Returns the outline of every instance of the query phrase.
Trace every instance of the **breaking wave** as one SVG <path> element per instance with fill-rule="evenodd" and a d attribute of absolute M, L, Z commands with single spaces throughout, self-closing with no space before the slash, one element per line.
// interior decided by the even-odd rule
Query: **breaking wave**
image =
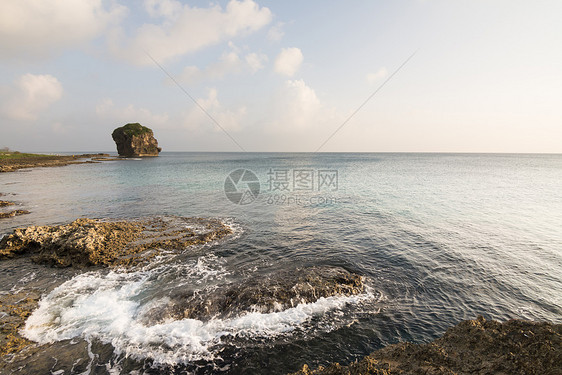
<path fill-rule="evenodd" d="M 197 288 L 196 293 L 213 293 L 213 285 L 220 284 L 229 275 L 222 258 L 210 254 L 178 264 L 163 266 L 155 269 L 132 272 L 91 272 L 79 275 L 59 286 L 41 300 L 38 308 L 28 319 L 22 334 L 29 339 L 43 344 L 80 337 L 89 341 L 95 339 L 113 346 L 115 354 L 140 359 L 149 358 L 156 364 L 180 364 L 200 360 L 212 360 L 226 340 L 245 340 L 259 338 L 272 338 L 304 329 L 317 319 L 324 321 L 321 325 L 323 330 L 335 329 L 340 323 L 329 313 L 336 313 L 346 307 L 374 297 L 370 292 L 352 296 L 322 297 L 312 303 L 302 303 L 285 310 L 265 313 L 253 311 L 245 311 L 235 316 L 220 319 L 215 317 L 208 320 L 189 319 L 157 321 L 147 320 L 147 312 L 156 307 L 170 302 L 166 294 L 166 280 L 175 279 L 177 286 L 177 274 L 182 276 L 182 284 Z"/>

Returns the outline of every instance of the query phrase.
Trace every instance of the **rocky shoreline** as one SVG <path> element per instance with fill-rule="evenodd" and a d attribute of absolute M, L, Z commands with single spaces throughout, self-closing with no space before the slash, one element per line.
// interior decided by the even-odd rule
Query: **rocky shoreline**
<path fill-rule="evenodd" d="M 27 168 L 48 167 L 64 166 L 74 164 L 95 163 L 104 160 L 113 160 L 109 154 L 98 153 L 100 154 L 63 155 L 51 155 L 29 154 L 20 154 L 20 157 L 0 158 L 0 173 L 5 172 L 13 172 L 18 170 Z M 82 160 L 84 159 L 92 159 L 90 160 Z"/>
<path fill-rule="evenodd" d="M 139 220 L 106 220 L 82 218 L 68 224 L 49 226 L 33 226 L 17 229 L 0 239 L 0 262 L 18 258 L 45 266 L 81 269 L 92 267 L 103 267 L 120 268 L 124 272 L 137 267 L 151 264 L 157 255 L 180 253 L 190 246 L 203 244 L 220 239 L 233 232 L 221 220 L 178 217 L 153 217 Z M 227 284 L 205 298 L 187 293 L 171 295 L 167 304 L 156 306 L 153 311 L 148 311 L 145 317 L 150 324 L 165 320 L 198 319 L 204 321 L 219 317 L 231 317 L 250 311 L 268 312 L 282 310 L 304 303 L 316 302 L 319 298 L 341 295 L 349 296 L 364 293 L 363 277 L 339 267 L 329 266 L 315 266 L 273 272 L 260 278 L 250 279 L 243 283 Z M 38 306 L 40 294 L 32 290 L 21 290 L 14 295 L 0 295 L 0 368 L 24 361 L 27 357 L 50 349 L 35 344 L 19 334 L 26 320 Z"/>
<path fill-rule="evenodd" d="M 429 374 L 433 375 L 474 374 L 521 374 L 554 375 L 562 373 L 562 325 L 543 322 L 536 322 L 520 320 L 510 320 L 502 323 L 494 320 L 487 320 L 480 316 L 476 319 L 464 321 L 446 331 L 444 335 L 430 343 L 424 344 L 401 343 L 388 346 L 373 353 L 359 361 L 344 367 L 337 363 L 311 370 L 307 365 L 292 375 L 366 375 Z"/>
<path fill-rule="evenodd" d="M 562 374 L 562 324 L 513 320 L 501 323 L 479 317 L 474 320 L 464 321 L 446 331 L 443 336 L 427 344 L 397 343 L 376 351 L 357 362 L 344 366 L 337 363 L 315 369 L 305 365 L 293 375 L 342 375 L 363 374 L 384 375 L 407 374 Z M 120 268 L 125 272 L 132 268 L 151 264 L 157 256 L 165 254 L 178 254 L 193 245 L 201 245 L 227 236 L 233 231 L 220 220 L 178 217 L 153 217 L 136 220 L 106 220 L 82 218 L 67 224 L 50 226 L 33 226 L 17 229 L 0 239 L 0 262 L 17 258 L 46 266 L 82 269 L 96 267 Z M 194 319 L 205 321 L 210 319 L 234 317 L 249 311 L 269 312 L 287 309 L 297 305 L 336 295 L 348 296 L 362 294 L 364 289 L 363 278 L 359 275 L 336 266 L 316 266 L 281 270 L 239 283 L 220 285 L 207 297 L 186 291 L 168 296 L 166 303 L 146 312 L 147 325 L 171 320 Z M 40 295 L 36 290 L 19 290 L 12 294 L 0 295 L 0 371 L 21 366 L 30 356 L 45 355 L 51 350 L 48 346 L 40 346 L 21 336 L 19 332 L 26 320 L 38 306 Z"/>
<path fill-rule="evenodd" d="M 157 256 L 165 253 L 180 253 L 190 246 L 201 245 L 221 239 L 233 231 L 221 221 L 216 219 L 173 217 L 154 217 L 145 219 L 116 221 L 82 218 L 68 224 L 52 226 L 33 226 L 18 229 L 0 239 L 0 261 L 21 257 L 28 257 L 32 262 L 53 267 L 71 267 L 82 269 L 89 267 L 98 267 L 129 268 L 147 264 Z M 0 295 L 0 357 L 17 353 L 33 343 L 20 335 L 19 331 L 24 325 L 27 318 L 37 306 L 40 296 L 36 291 L 23 290 L 14 294 Z M 4 358 L 0 362 L 0 371 L 3 366 Z"/>
<path fill-rule="evenodd" d="M 231 233 L 231 229 L 219 220 L 194 218 L 166 218 L 157 217 L 142 220 L 114 221 L 105 221 L 97 219 L 80 218 L 69 224 L 53 226 L 33 226 L 15 229 L 12 234 L 5 235 L 0 241 L 0 260 L 23 256 L 30 256 L 33 262 L 56 267 L 75 267 L 80 268 L 96 266 L 129 267 L 147 262 L 165 251 L 180 251 L 192 245 L 203 244 L 219 239 Z M 187 227 L 178 230 L 177 224 L 171 221 L 179 221 Z"/>

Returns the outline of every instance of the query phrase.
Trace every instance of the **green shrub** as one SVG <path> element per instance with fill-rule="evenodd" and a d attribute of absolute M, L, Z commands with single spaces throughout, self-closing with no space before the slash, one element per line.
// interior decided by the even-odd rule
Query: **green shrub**
<path fill-rule="evenodd" d="M 152 133 L 151 129 L 142 125 L 138 123 L 129 123 L 120 128 L 115 129 L 115 131 L 122 129 L 124 133 L 130 136 L 136 136 L 141 135 L 147 133 Z"/>

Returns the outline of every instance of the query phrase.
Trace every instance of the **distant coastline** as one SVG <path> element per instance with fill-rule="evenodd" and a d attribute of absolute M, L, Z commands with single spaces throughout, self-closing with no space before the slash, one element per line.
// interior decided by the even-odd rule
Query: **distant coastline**
<path fill-rule="evenodd" d="M 0 172 L 11 172 L 26 168 L 48 167 L 63 166 L 73 164 L 96 163 L 106 160 L 112 160 L 111 155 L 104 153 L 72 155 L 58 155 L 38 154 L 14 152 L 0 152 Z"/>

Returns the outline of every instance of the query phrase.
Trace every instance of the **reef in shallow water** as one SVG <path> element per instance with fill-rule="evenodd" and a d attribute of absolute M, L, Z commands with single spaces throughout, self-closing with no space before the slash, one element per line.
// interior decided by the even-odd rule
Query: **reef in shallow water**
<path fill-rule="evenodd" d="M 265 313 L 285 310 L 297 306 L 298 304 L 315 302 L 319 299 L 334 296 L 348 296 L 360 294 L 364 289 L 363 278 L 359 275 L 348 271 L 340 267 L 324 266 L 313 266 L 279 271 L 257 277 L 249 278 L 237 283 L 218 286 L 209 296 L 193 291 L 184 291 L 170 296 L 168 303 L 156 307 L 147 313 L 147 318 L 153 321 L 159 321 L 189 319 L 208 320 L 212 318 L 227 318 L 251 311 Z"/>
<path fill-rule="evenodd" d="M 15 230 L 0 241 L 0 260 L 30 254 L 34 262 L 58 267 L 119 266 L 129 266 L 148 261 L 164 251 L 180 251 L 192 245 L 201 244 L 224 237 L 233 231 L 218 219 L 176 218 L 152 218 L 144 220 L 120 221 L 107 221 L 83 218 L 69 224 L 53 226 L 32 226 Z"/>
<path fill-rule="evenodd" d="M 562 324 L 541 323 L 519 320 L 511 320 L 503 323 L 479 317 L 475 320 L 463 321 L 456 326 L 448 329 L 443 336 L 427 344 L 398 343 L 376 351 L 363 359 L 348 366 L 336 364 L 312 370 L 306 365 L 298 372 L 292 375 L 348 375 L 355 374 L 368 375 L 427 374 L 438 375 L 469 374 L 560 374 L 562 367 Z"/>

